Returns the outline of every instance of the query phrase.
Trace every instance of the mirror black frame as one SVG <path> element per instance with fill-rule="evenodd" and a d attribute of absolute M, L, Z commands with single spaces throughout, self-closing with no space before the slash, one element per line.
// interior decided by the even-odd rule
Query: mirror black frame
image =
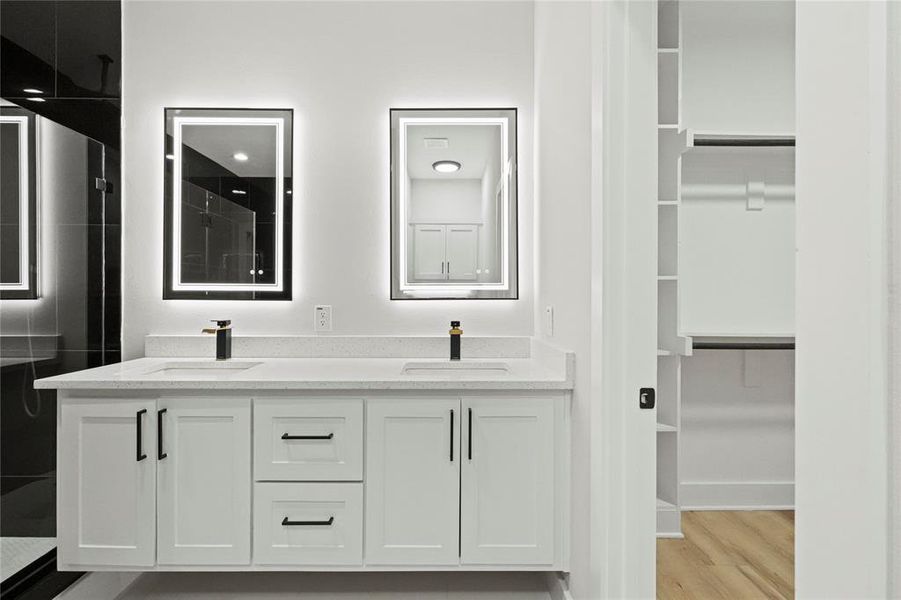
<path fill-rule="evenodd" d="M 27 273 L 23 280 L 17 283 L 17 288 L 5 287 L 11 284 L 0 284 L 0 299 L 36 299 L 40 297 L 38 286 L 38 265 L 39 261 L 38 250 L 38 235 L 37 162 L 36 131 L 37 123 L 36 114 L 23 108 L 12 106 L 0 106 L 0 114 L 4 117 L 14 117 L 16 122 L 24 123 L 26 127 L 27 156 L 23 159 L 27 161 L 27 180 L 26 184 L 27 196 L 27 233 L 28 237 L 26 250 L 27 258 Z M 21 287 L 24 283 L 26 287 Z"/>
<path fill-rule="evenodd" d="M 255 108 L 182 108 L 166 107 L 164 111 L 164 186 L 163 299 L 246 300 L 292 300 L 292 240 L 293 188 L 293 109 Z M 174 137 L 170 132 L 175 116 L 186 118 L 222 118 L 247 119 L 252 118 L 283 119 L 281 160 L 282 168 L 281 204 L 282 212 L 281 249 L 281 265 L 276 261 L 276 280 L 280 284 L 179 284 L 179 288 L 188 286 L 194 289 L 178 289 L 174 284 L 175 265 L 174 236 L 174 163 L 180 153 L 176 152 Z M 245 288 L 236 290 L 227 287 Z"/>
<path fill-rule="evenodd" d="M 518 109 L 513 108 L 393 108 L 389 109 L 390 149 L 390 277 L 391 300 L 519 300 L 518 177 Z M 407 267 L 402 261 L 400 229 L 406 225 L 400 221 L 401 214 L 399 181 L 403 172 L 400 141 L 401 129 L 401 119 L 410 117 L 435 119 L 488 118 L 506 119 L 508 155 L 512 164 L 504 172 L 504 182 L 508 190 L 508 215 L 505 223 L 508 241 L 505 251 L 507 274 L 506 289 L 483 289 L 468 283 L 456 284 L 421 284 L 418 290 L 411 290 L 403 285 L 401 275 Z M 430 292 L 429 287 L 438 288 Z"/>

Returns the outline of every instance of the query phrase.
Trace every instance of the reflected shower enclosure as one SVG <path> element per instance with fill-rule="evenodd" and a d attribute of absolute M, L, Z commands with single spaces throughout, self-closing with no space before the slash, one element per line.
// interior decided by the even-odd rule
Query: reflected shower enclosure
<path fill-rule="evenodd" d="M 291 299 L 290 250 L 292 111 L 271 109 L 165 109 L 165 190 L 164 299 Z"/>

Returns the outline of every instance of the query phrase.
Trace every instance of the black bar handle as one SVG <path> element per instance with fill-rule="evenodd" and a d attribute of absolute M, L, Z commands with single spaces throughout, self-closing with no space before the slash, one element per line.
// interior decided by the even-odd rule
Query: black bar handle
<path fill-rule="evenodd" d="M 454 462 L 454 418 L 455 412 L 452 408 L 450 411 L 450 462 Z"/>
<path fill-rule="evenodd" d="M 290 521 L 287 516 L 282 519 L 281 526 L 329 526 L 333 524 L 334 520 L 334 516 L 330 516 L 328 520 L 322 521 Z"/>
<path fill-rule="evenodd" d="M 289 435 L 286 431 L 281 437 L 282 440 L 328 440 L 333 439 L 335 433 L 330 433 L 326 435 Z"/>
<path fill-rule="evenodd" d="M 468 408 L 468 413 L 468 460 L 472 461 L 472 408 Z"/>
<path fill-rule="evenodd" d="M 166 407 L 162 409 L 158 410 L 158 420 L 157 424 L 158 442 L 158 460 L 162 460 L 166 458 L 168 454 L 163 451 L 163 416 L 167 411 Z"/>
<path fill-rule="evenodd" d="M 142 409 L 136 412 L 136 461 L 140 462 L 142 460 L 147 458 L 146 454 L 142 452 L 143 447 L 142 434 L 142 416 L 147 413 L 147 409 Z"/>

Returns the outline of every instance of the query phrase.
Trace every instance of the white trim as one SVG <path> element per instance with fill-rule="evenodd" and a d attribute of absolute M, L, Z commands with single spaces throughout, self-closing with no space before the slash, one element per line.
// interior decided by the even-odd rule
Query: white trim
<path fill-rule="evenodd" d="M 503 238 L 501 264 L 502 268 L 501 283 L 488 283 L 474 284 L 469 282 L 458 284 L 447 283 L 439 284 L 412 284 L 408 281 L 407 258 L 407 202 L 405 184 L 398 184 L 398 213 L 404 221 L 398 224 L 399 240 L 399 265 L 400 281 L 399 288 L 401 293 L 422 295 L 431 293 L 440 294 L 451 292 L 457 294 L 473 291 L 506 291 L 510 289 L 509 274 L 509 250 L 510 208 L 509 187 L 507 179 L 511 166 L 511 161 L 507 159 L 502 168 L 501 178 L 503 182 Z M 508 159 L 509 118 L 505 117 L 400 117 L 398 121 L 400 180 L 406 182 L 407 172 L 407 146 L 406 142 L 408 125 L 437 125 L 460 126 L 479 124 L 496 125 L 501 127 L 501 157 Z"/>
<path fill-rule="evenodd" d="M 176 116 L 173 120 L 174 132 L 173 155 L 174 153 L 172 209 L 172 279 L 171 283 L 173 291 L 264 291 L 275 292 L 284 291 L 283 273 L 284 193 L 284 119 L 280 117 L 220 117 Z M 181 283 L 181 252 L 180 245 L 181 233 L 182 135 L 183 125 L 269 126 L 274 126 L 276 130 L 276 163 L 275 210 L 276 214 L 275 235 L 275 282 L 271 284 L 227 284 L 215 283 L 189 284 Z"/>
<path fill-rule="evenodd" d="M 794 482 L 745 481 L 743 482 L 682 482 L 680 488 L 680 502 L 683 511 L 713 510 L 794 510 Z"/>
<path fill-rule="evenodd" d="M 18 125 L 19 157 L 19 281 L 15 283 L 0 283 L 1 290 L 29 291 L 30 228 L 29 223 L 29 142 L 28 116 L 1 115 L 0 123 L 12 123 Z"/>

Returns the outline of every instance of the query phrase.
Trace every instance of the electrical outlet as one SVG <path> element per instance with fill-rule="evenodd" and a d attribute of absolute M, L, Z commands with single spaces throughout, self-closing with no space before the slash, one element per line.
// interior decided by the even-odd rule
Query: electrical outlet
<path fill-rule="evenodd" d="M 554 337 L 554 306 L 546 306 L 545 309 L 545 335 L 548 337 Z"/>
<path fill-rule="evenodd" d="M 329 305 L 316 305 L 314 308 L 314 331 L 332 331 L 332 307 Z"/>

